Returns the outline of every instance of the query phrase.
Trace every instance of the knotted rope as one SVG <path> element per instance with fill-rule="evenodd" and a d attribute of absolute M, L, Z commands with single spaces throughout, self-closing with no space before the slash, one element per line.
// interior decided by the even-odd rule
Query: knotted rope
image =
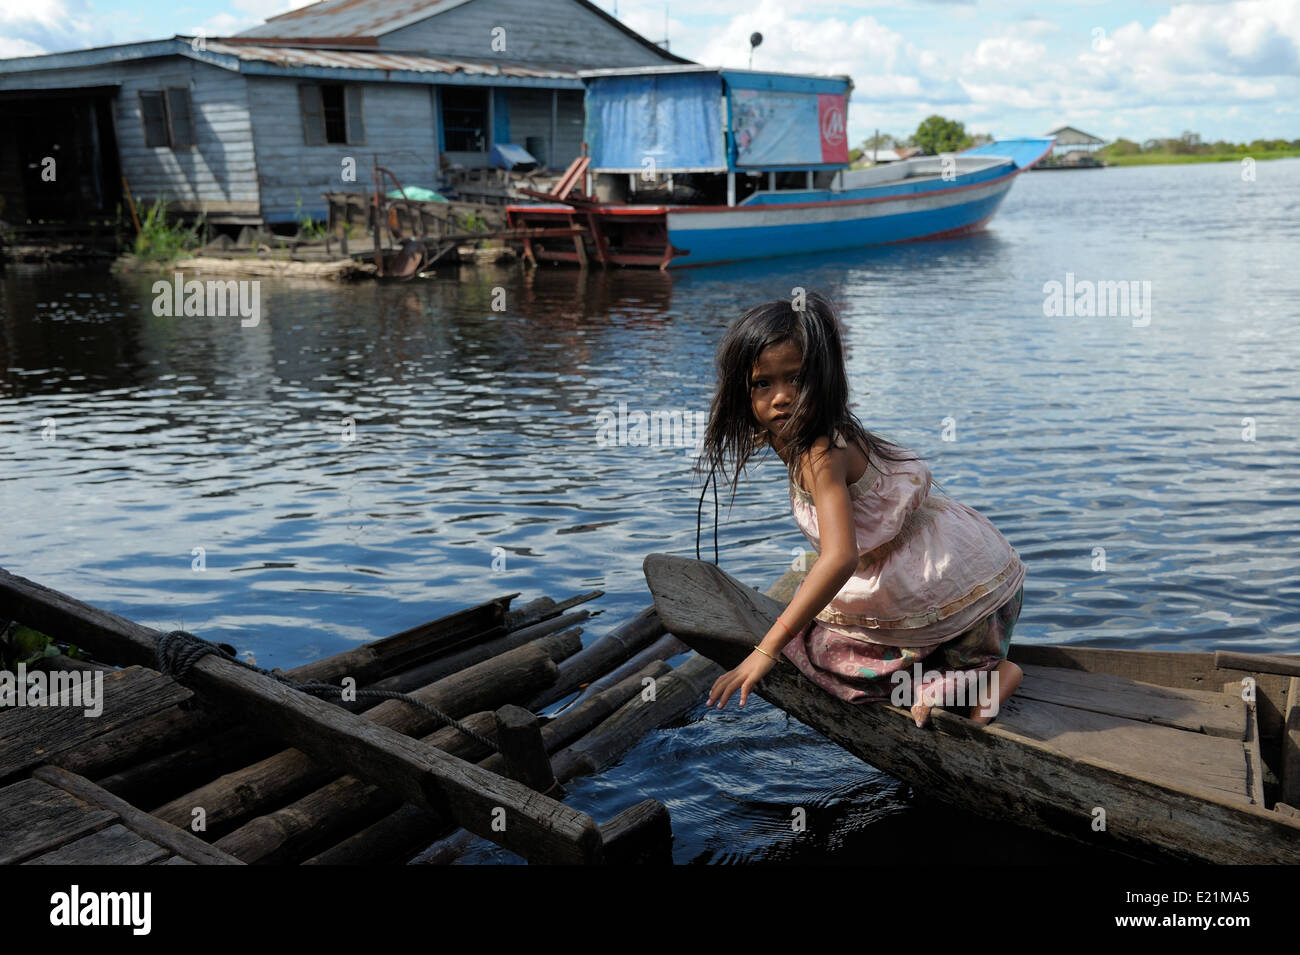
<path fill-rule="evenodd" d="M 203 639 L 183 630 L 176 630 L 165 634 L 156 641 L 156 658 L 159 671 L 180 683 L 185 683 L 191 669 L 204 656 L 211 654 L 272 679 L 288 687 L 321 697 L 338 694 L 341 702 L 346 688 L 323 682 L 296 682 L 281 674 L 255 666 L 240 660 L 219 645 Z M 431 705 L 411 695 L 394 691 L 371 689 L 353 689 L 356 698 L 391 699 L 400 700 L 427 712 L 443 725 L 452 727 L 496 753 L 501 753 L 494 741 Z"/>

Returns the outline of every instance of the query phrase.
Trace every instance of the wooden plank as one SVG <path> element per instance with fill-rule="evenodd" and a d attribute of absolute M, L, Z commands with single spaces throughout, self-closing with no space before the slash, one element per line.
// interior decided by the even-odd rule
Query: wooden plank
<path fill-rule="evenodd" d="M 27 861 L 24 865 L 143 865 L 166 859 L 170 853 L 166 850 L 120 824 L 115 824 L 57 849 Z"/>
<path fill-rule="evenodd" d="M 1248 717 L 1247 736 L 1243 743 L 1246 774 L 1247 793 L 1252 803 L 1262 808 L 1266 807 L 1263 783 L 1264 765 L 1261 753 L 1258 725 L 1255 706 L 1246 703 Z"/>
<path fill-rule="evenodd" d="M 1243 740 L 1208 735 L 1117 716 L 1046 702 L 1017 694 L 1002 707 L 995 724 L 1023 739 L 1041 742 L 1072 758 L 1101 762 L 1162 781 L 1174 788 L 1197 787 L 1216 790 L 1225 799 L 1243 804 L 1250 804 L 1245 761 L 1242 756 Z"/>
<path fill-rule="evenodd" d="M 918 730 L 906 709 L 880 704 L 853 706 L 824 692 L 783 659 L 758 686 L 758 694 L 860 758 L 903 781 L 977 815 L 1036 828 L 1140 858 L 1159 852 L 1165 858 L 1222 863 L 1300 863 L 1300 821 L 1235 799 L 1217 789 L 1183 785 L 1099 760 L 1069 756 L 1043 741 L 1025 738 L 1002 725 L 1003 715 L 986 727 L 936 707 L 931 716 L 932 731 Z M 783 605 L 753 591 L 712 565 L 662 554 L 649 554 L 643 566 L 661 620 L 669 631 L 725 666 L 735 666 L 772 624 Z M 1003 711 L 1007 715 L 1015 708 L 1051 705 L 1013 697 Z M 1193 737 L 1191 733 L 1139 723 L 1144 729 Z M 1075 716 L 1117 719 L 1074 709 Z M 1106 829 L 1093 827 L 1104 810 Z M 1232 742 L 1202 735 L 1210 744 Z"/>
<path fill-rule="evenodd" d="M 1291 805 L 1300 805 L 1300 677 L 1291 677 L 1288 684 L 1284 726 L 1281 742 L 1281 794 L 1278 801 Z"/>
<path fill-rule="evenodd" d="M 33 772 L 33 777 L 71 794 L 86 803 L 112 812 L 130 829 L 172 853 L 201 864 L 240 864 L 239 860 L 207 843 L 188 831 L 171 825 L 135 807 L 85 778 L 56 766 L 43 766 Z"/>
<path fill-rule="evenodd" d="M 1018 696 L 1157 724 L 1242 741 L 1246 734 L 1245 703 L 1212 692 L 1195 690 L 1178 690 L 1107 674 L 1068 670 L 1021 663 L 1025 676 L 1017 692 Z"/>
<path fill-rule="evenodd" d="M 646 799 L 625 810 L 600 827 L 605 841 L 606 863 L 610 865 L 643 864 L 672 864 L 671 846 L 672 842 L 671 823 L 667 808 L 658 800 Z"/>
<path fill-rule="evenodd" d="M 1277 655 L 1243 653 L 1230 651 L 1215 651 L 1215 665 L 1222 669 L 1235 669 L 1258 673 L 1269 673 L 1293 677 L 1300 677 L 1300 658 Z"/>
<path fill-rule="evenodd" d="M 1181 689 L 1213 691 L 1235 675 L 1240 696 L 1240 679 L 1250 675 L 1256 680 L 1258 717 L 1262 736 L 1266 738 L 1278 737 L 1282 723 L 1281 702 L 1284 696 L 1287 678 L 1280 675 L 1218 669 L 1214 661 L 1214 654 L 1209 652 L 1136 650 L 1022 643 L 1013 638 L 1009 650 L 1008 658 L 1022 666 L 1026 663 L 1099 673 L 1108 673 L 1141 682 Z"/>
<path fill-rule="evenodd" d="M 84 708 L 63 705 L 15 708 L 4 713 L 4 737 L 0 742 L 0 779 L 10 778 L 52 758 L 62 751 L 81 745 L 94 738 L 170 707 L 192 695 L 190 691 L 158 673 L 140 666 L 131 666 L 126 669 L 94 674 L 96 679 L 102 679 L 102 712 L 97 716 L 87 716 Z"/>
<path fill-rule="evenodd" d="M 8 865 L 59 847 L 115 822 L 115 814 L 97 807 L 89 806 L 81 800 L 40 780 L 27 779 L 0 789 L 0 864 Z"/>

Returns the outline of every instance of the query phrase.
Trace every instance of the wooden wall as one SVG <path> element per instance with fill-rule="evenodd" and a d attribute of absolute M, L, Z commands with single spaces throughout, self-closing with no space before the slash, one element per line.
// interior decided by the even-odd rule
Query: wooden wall
<path fill-rule="evenodd" d="M 180 56 L 155 60 L 10 74 L 0 77 L 0 89 L 8 90 L 88 87 L 118 84 L 120 88 L 114 104 L 114 126 L 122 169 L 137 200 L 163 199 L 186 211 L 256 216 L 260 205 L 254 151 L 243 75 Z M 140 90 L 156 90 L 171 86 L 186 86 L 190 89 L 196 146 L 185 150 L 145 146 L 139 98 Z"/>
<path fill-rule="evenodd" d="M 361 83 L 366 143 L 358 145 L 306 145 L 298 89 L 299 77 L 248 76 L 247 87 L 260 174 L 262 213 L 267 222 L 284 222 L 299 219 L 300 210 L 319 220 L 327 217 L 327 207 L 322 192 L 367 191 L 373 187 L 372 172 L 376 153 L 379 164 L 393 171 L 404 186 L 437 187 L 438 159 L 432 87 L 414 84 Z M 342 180 L 343 159 L 356 159 L 356 183 Z"/>

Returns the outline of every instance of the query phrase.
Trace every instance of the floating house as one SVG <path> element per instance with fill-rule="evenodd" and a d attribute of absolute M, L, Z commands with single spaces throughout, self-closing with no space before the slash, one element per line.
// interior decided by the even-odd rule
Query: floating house
<path fill-rule="evenodd" d="M 1036 169 L 1054 169 L 1097 168 L 1107 165 L 1097 154 L 1105 145 L 1104 140 L 1070 126 L 1061 126 L 1049 131 L 1046 135 L 1054 138 L 1055 142 L 1051 153 Z"/>
<path fill-rule="evenodd" d="M 375 159 L 407 185 L 435 187 L 444 163 L 486 167 L 494 144 L 517 143 L 550 168 L 563 168 L 581 152 L 584 116 L 582 69 L 690 63 L 645 39 L 587 0 L 327 0 L 275 17 L 236 37 L 184 37 L 0 60 L 0 126 L 23 133 L 0 140 L 0 219 L 15 225 L 34 219 L 80 220 L 113 213 L 128 189 L 137 201 L 165 200 L 173 213 L 205 214 L 211 224 L 256 225 L 325 217 L 323 193 L 368 189 Z"/>

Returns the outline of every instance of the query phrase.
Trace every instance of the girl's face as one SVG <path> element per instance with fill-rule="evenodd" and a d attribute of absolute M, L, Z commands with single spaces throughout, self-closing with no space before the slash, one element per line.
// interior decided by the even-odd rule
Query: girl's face
<path fill-rule="evenodd" d="M 760 355 L 753 370 L 750 391 L 752 411 L 757 424 L 768 432 L 773 447 L 779 451 L 784 444 L 783 434 L 800 387 L 800 374 L 802 366 L 802 355 L 797 345 L 790 340 L 766 347 Z"/>

